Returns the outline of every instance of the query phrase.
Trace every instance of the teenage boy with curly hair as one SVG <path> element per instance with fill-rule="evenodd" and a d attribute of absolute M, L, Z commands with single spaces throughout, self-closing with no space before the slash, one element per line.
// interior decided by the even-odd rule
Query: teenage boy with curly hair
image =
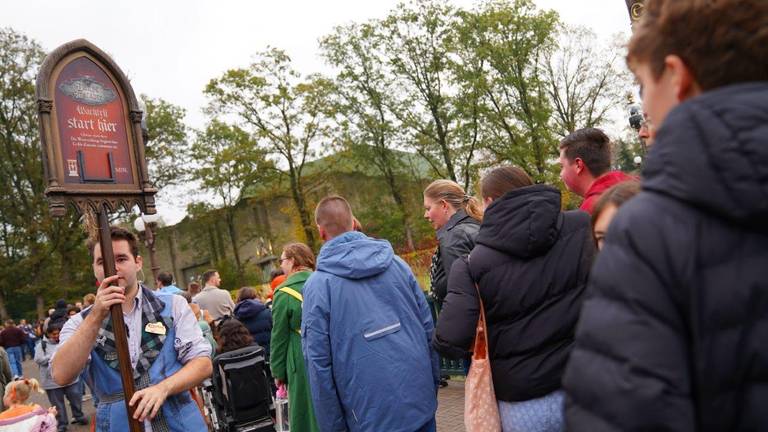
<path fill-rule="evenodd" d="M 647 0 L 646 11 L 629 44 L 628 63 L 642 87 L 644 109 L 659 130 L 643 170 L 642 193 L 621 208 L 608 231 L 604 247 L 594 266 L 564 384 L 567 393 L 566 414 L 568 430 L 579 431 L 637 430 L 680 431 L 768 430 L 768 277 L 768 69 L 768 0 Z"/>

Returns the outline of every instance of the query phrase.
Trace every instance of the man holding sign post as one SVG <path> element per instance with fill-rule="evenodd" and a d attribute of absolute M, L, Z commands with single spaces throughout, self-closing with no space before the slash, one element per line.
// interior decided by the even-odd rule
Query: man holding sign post
<path fill-rule="evenodd" d="M 180 296 L 154 292 L 138 283 L 137 274 L 142 267 L 142 257 L 138 255 L 138 244 L 135 235 L 123 229 L 112 226 L 111 235 L 117 275 L 104 277 L 102 256 L 99 244 L 88 244 L 92 252 L 94 274 L 100 284 L 94 305 L 67 321 L 60 335 L 61 344 L 52 361 L 55 382 L 70 382 L 87 366 L 94 381 L 99 402 L 97 409 L 97 430 L 123 431 L 128 429 L 119 373 L 115 367 L 116 355 L 109 317 L 109 307 L 120 303 L 128 332 L 128 342 L 132 369 L 138 378 L 138 389 L 130 400 L 130 405 L 135 408 L 134 418 L 147 422 L 144 430 L 158 432 L 165 430 L 197 432 L 207 430 L 199 410 L 186 391 L 211 375 L 210 346 L 204 338 L 186 300 Z M 81 347 L 95 347 L 91 350 L 85 350 Z"/>
<path fill-rule="evenodd" d="M 98 221 L 98 231 L 93 233 L 88 245 L 92 255 L 94 275 L 99 282 L 95 305 L 70 318 L 61 331 L 61 343 L 51 362 L 52 377 L 58 383 L 70 383 L 84 371 L 93 383 L 93 390 L 97 400 L 96 430 L 100 432 L 144 431 L 163 432 L 202 432 L 208 429 L 198 408 L 187 392 L 211 374 L 210 346 L 203 337 L 196 320 L 182 297 L 152 291 L 138 283 L 137 273 L 143 266 L 136 237 L 124 229 L 109 226 L 109 213 L 120 207 L 130 210 L 136 204 L 146 215 L 155 213 L 154 188 L 148 178 L 140 124 L 142 115 L 130 84 L 120 68 L 101 50 L 85 40 L 77 40 L 61 46 L 47 56 L 38 75 L 37 89 L 42 154 L 50 211 L 55 216 L 65 215 L 68 205 Z"/>

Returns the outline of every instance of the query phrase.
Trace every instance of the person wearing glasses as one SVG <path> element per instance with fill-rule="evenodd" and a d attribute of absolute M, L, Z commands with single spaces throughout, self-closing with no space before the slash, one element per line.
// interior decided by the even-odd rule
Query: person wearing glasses
<path fill-rule="evenodd" d="M 272 307 L 273 328 L 271 332 L 270 353 L 271 369 L 276 386 L 287 385 L 289 405 L 289 421 L 292 432 L 319 431 L 312 403 L 310 390 L 303 357 L 301 341 L 301 332 L 303 293 L 304 284 L 315 269 L 315 255 L 307 245 L 300 243 L 292 243 L 284 246 L 280 259 L 280 265 L 287 279 L 275 290 Z"/>

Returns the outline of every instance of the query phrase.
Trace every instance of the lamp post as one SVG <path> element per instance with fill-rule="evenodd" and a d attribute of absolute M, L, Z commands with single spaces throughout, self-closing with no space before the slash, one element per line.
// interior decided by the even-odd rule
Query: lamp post
<path fill-rule="evenodd" d="M 633 161 L 635 165 L 638 169 L 641 167 L 643 160 L 643 159 L 640 155 L 634 157 Z"/>
<path fill-rule="evenodd" d="M 150 264 L 154 282 L 153 283 L 153 287 L 158 288 L 156 285 L 159 272 L 159 267 L 156 260 L 155 238 L 154 233 L 161 218 L 158 214 L 148 215 L 143 215 L 143 214 L 134 221 L 134 227 L 139 234 L 140 238 L 144 243 L 149 252 Z"/>

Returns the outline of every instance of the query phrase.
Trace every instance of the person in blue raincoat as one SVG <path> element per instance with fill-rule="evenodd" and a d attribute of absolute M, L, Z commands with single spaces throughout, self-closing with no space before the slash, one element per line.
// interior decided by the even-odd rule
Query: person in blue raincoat
<path fill-rule="evenodd" d="M 303 350 L 317 421 L 321 431 L 371 431 L 408 432 L 435 431 L 436 394 L 439 381 L 439 361 L 429 342 L 433 331 L 433 321 L 424 296 L 412 272 L 405 262 L 395 255 L 389 242 L 370 238 L 353 230 L 353 218 L 350 206 L 344 198 L 332 196 L 323 199 L 317 206 L 315 217 L 321 237 L 326 242 L 319 252 L 316 270 L 305 284 L 301 335 Z"/>

